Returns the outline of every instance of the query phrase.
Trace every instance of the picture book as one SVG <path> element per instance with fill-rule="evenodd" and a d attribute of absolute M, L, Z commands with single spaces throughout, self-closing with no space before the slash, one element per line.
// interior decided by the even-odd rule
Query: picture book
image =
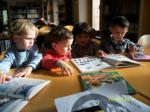
<path fill-rule="evenodd" d="M 102 59 L 105 61 L 117 68 L 126 67 L 131 67 L 140 65 L 140 63 L 134 60 L 132 60 L 129 58 L 123 55 L 119 54 L 110 54 L 106 56 Z"/>
<path fill-rule="evenodd" d="M 48 80 L 37 79 L 25 78 L 13 78 L 12 80 L 8 81 L 7 81 L 3 84 L 0 85 L 0 112 L 18 112 L 23 108 L 24 108 L 32 97 L 34 96 L 43 88 L 49 83 L 51 82 Z"/>
<path fill-rule="evenodd" d="M 136 56 L 135 54 L 134 60 L 139 61 L 150 61 L 150 55 L 146 54 L 137 54 Z"/>
<path fill-rule="evenodd" d="M 96 71 L 108 68 L 112 68 L 113 66 L 104 61 L 100 58 L 96 57 L 89 57 L 91 56 L 87 57 L 79 58 L 71 59 L 71 61 L 76 68 L 81 72 L 89 72 Z"/>
<path fill-rule="evenodd" d="M 105 57 L 101 59 L 102 58 L 94 57 L 90 57 L 92 56 L 87 57 L 77 58 L 71 59 L 71 61 L 76 68 L 81 72 L 87 72 L 96 71 L 108 68 L 116 68 L 127 67 L 131 67 L 140 65 L 140 63 L 136 61 L 130 59 L 123 55 L 119 54 L 110 54 Z"/>
<path fill-rule="evenodd" d="M 123 94 L 119 94 L 124 92 L 122 88 L 121 91 L 119 85 L 121 82 L 117 82 L 119 88 L 116 88 L 115 85 L 105 85 L 105 87 L 99 88 L 92 90 L 88 90 L 83 92 L 75 93 L 75 94 L 57 98 L 55 100 L 55 104 L 58 112 L 150 112 L 150 106 L 147 105 L 130 96 L 130 95 Z"/>
<path fill-rule="evenodd" d="M 108 85 L 116 85 L 116 86 L 117 88 L 118 86 L 117 84 L 119 81 L 122 86 L 123 87 L 124 87 L 126 92 L 124 93 L 129 94 L 135 94 L 136 92 L 136 91 L 122 76 L 117 72 L 104 72 L 99 71 L 95 72 L 83 73 L 80 74 L 81 78 L 81 80 L 83 87 L 84 90 L 88 90 L 103 87 L 101 86 Z"/>

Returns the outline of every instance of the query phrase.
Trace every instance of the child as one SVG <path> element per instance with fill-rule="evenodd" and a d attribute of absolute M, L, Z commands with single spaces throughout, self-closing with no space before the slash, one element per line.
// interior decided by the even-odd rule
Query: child
<path fill-rule="evenodd" d="M 93 38 L 91 37 L 92 29 L 87 23 L 83 22 L 84 23 L 80 23 L 76 25 L 75 26 L 73 30 L 73 31 L 75 42 L 72 48 L 72 57 L 74 58 L 78 58 L 86 56 L 95 56 L 97 51 L 98 51 L 98 47 L 96 43 L 90 40 Z"/>
<path fill-rule="evenodd" d="M 62 75 L 64 71 L 65 73 L 66 71 L 67 75 L 72 75 L 72 70 L 70 66 L 65 62 L 66 59 L 70 59 L 71 57 L 71 46 L 73 41 L 73 37 L 72 33 L 63 27 L 59 26 L 58 26 L 54 28 L 53 28 L 47 37 L 47 42 L 48 42 L 47 44 L 49 45 L 49 49 L 47 49 L 43 57 L 42 62 L 42 66 L 43 68 L 51 70 L 53 68 L 55 68 L 60 67 L 62 72 Z"/>
<path fill-rule="evenodd" d="M 141 48 L 136 46 L 136 44 L 127 39 L 124 38 L 125 35 L 128 31 L 129 25 L 129 21 L 123 16 L 117 16 L 113 18 L 109 28 L 111 33 L 110 37 L 104 39 L 100 45 L 100 49 L 98 53 L 99 56 L 101 57 L 106 56 L 106 53 L 127 53 L 125 54 L 131 58 L 134 58 L 135 53 L 141 49 Z"/>
<path fill-rule="evenodd" d="M 12 45 L 7 51 L 4 56 L 3 60 L 0 61 L 0 83 L 4 83 L 5 81 L 10 79 L 10 76 L 6 75 L 9 71 L 10 68 L 16 67 L 17 69 L 14 74 L 15 77 L 25 77 L 29 75 L 32 71 L 34 69 L 35 69 L 40 62 L 42 58 L 42 54 L 39 53 L 37 48 L 34 44 L 34 42 L 38 34 L 38 30 L 33 23 L 32 24 L 29 20 L 19 19 L 13 25 L 11 29 L 10 35 L 12 38 Z"/>

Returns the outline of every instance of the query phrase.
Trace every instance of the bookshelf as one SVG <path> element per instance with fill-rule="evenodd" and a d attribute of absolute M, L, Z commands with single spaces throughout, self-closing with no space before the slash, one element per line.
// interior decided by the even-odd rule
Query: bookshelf
<path fill-rule="evenodd" d="M 21 18 L 23 19 L 27 18 L 27 11 L 26 6 L 21 6 L 23 7 L 11 7 L 12 11 L 11 9 L 11 19 L 14 20 Z"/>
<path fill-rule="evenodd" d="M 140 0 L 131 0 L 133 1 L 127 0 L 102 0 L 101 3 L 100 10 L 101 8 L 101 17 L 102 21 L 100 26 L 102 31 L 108 31 L 108 28 L 111 18 L 115 16 L 124 16 L 128 19 L 130 23 L 129 32 L 133 33 L 137 35 L 138 33 L 139 20 L 140 4 Z"/>
<path fill-rule="evenodd" d="M 41 7 L 38 5 L 28 5 L 27 8 L 27 18 L 30 19 L 34 24 L 40 17 L 41 19 Z"/>
<path fill-rule="evenodd" d="M 68 25 L 68 24 L 72 24 L 73 22 L 72 18 L 73 20 L 72 13 L 72 1 L 68 0 L 62 0 L 64 1 L 60 4 L 58 1 L 58 13 L 57 11 L 58 14 L 59 24 Z"/>
<path fill-rule="evenodd" d="M 25 3 L 24 5 L 14 6 L 12 6 L 10 7 L 11 11 L 10 16 L 11 21 L 18 19 L 22 19 L 20 18 L 24 19 L 28 19 L 32 21 L 34 24 L 40 17 L 41 19 L 41 6 L 40 5 L 32 4 Z"/>

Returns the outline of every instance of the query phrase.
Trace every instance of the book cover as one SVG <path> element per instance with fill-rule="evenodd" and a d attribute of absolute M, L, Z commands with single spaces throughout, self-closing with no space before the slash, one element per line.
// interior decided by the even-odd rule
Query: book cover
<path fill-rule="evenodd" d="M 14 112 L 18 111 L 18 112 L 28 103 L 30 99 L 34 96 L 43 88 L 49 83 L 51 82 L 48 80 L 37 79 L 25 78 L 13 78 L 12 80 L 8 81 L 7 81 L 3 84 L 0 85 L 0 112 Z"/>
<path fill-rule="evenodd" d="M 125 93 L 130 94 L 135 94 L 136 92 L 136 91 L 122 76 L 117 72 L 106 72 L 96 71 L 98 72 L 82 73 L 80 74 L 81 78 L 81 80 L 83 87 L 84 90 L 88 90 L 100 87 L 106 85 L 114 85 L 118 83 L 116 82 L 121 82 L 122 86 L 125 86 L 123 87 L 127 88 Z"/>
<path fill-rule="evenodd" d="M 121 93 L 117 90 L 121 88 L 114 88 L 114 85 L 105 85 L 105 87 L 99 88 L 92 90 L 88 90 L 83 92 L 75 93 L 75 94 L 62 97 L 56 98 L 55 100 L 55 104 L 58 112 L 150 112 L 150 107 L 147 105 L 143 103 L 128 95 L 120 94 Z M 119 86 L 120 83 L 121 82 L 117 82 Z"/>

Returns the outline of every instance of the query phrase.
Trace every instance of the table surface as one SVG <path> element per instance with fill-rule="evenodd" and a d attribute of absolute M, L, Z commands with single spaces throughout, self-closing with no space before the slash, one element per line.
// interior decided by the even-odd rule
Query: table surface
<path fill-rule="evenodd" d="M 30 100 L 28 104 L 21 112 L 56 112 L 56 108 L 54 104 L 54 100 L 55 98 L 73 94 L 78 92 L 82 91 L 82 87 L 79 78 L 79 73 L 75 68 L 72 76 L 63 76 L 59 73 L 61 72 L 52 72 L 45 70 L 40 69 L 40 70 L 35 71 L 28 77 L 42 79 L 51 80 L 51 83 L 46 86 L 46 87 Z M 142 65 L 140 66 L 129 68 L 113 69 L 103 70 L 106 71 L 116 71 L 120 73 L 136 90 L 137 91 L 137 95 L 134 95 L 134 97 L 143 102 L 149 105 L 150 105 L 150 61 L 148 62 L 141 62 Z M 145 52 L 149 52 L 150 50 L 149 50 Z M 74 69 L 73 65 L 72 66 Z"/>

